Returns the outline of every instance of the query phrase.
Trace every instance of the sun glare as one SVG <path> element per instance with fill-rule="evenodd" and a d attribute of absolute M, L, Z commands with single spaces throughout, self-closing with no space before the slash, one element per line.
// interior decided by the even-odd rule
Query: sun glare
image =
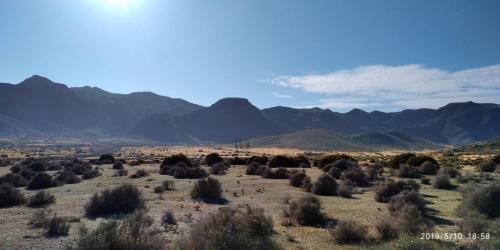
<path fill-rule="evenodd" d="M 133 0 L 105 0 L 106 3 L 111 6 L 119 7 L 124 9 L 128 9 Z"/>

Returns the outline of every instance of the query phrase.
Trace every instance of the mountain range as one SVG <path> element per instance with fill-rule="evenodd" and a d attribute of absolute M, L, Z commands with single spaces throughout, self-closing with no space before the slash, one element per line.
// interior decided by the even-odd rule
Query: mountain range
<path fill-rule="evenodd" d="M 223 98 L 210 106 L 205 107 L 182 100 L 158 95 L 150 92 L 138 92 L 127 94 L 114 94 L 95 87 L 85 87 L 71 88 L 40 76 L 35 75 L 17 84 L 0 83 L 0 135 L 61 135 L 81 137 L 90 137 L 115 136 L 141 138 L 164 143 L 231 143 L 236 140 L 249 139 L 256 145 L 271 145 L 317 149 L 362 150 L 373 148 L 432 148 L 439 144 L 457 145 L 494 138 L 500 135 L 500 105 L 469 102 L 448 104 L 438 109 L 409 109 L 398 112 L 364 111 L 356 108 L 344 114 L 321 108 L 301 109 L 280 106 L 263 109 L 259 109 L 243 98 Z"/>

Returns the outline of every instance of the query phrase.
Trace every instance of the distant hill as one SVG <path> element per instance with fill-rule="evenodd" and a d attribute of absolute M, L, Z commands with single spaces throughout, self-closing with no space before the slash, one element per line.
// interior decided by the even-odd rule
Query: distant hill
<path fill-rule="evenodd" d="M 420 150 L 423 149 L 434 149 L 439 147 L 439 145 L 415 136 L 410 135 L 402 131 L 393 130 L 385 132 L 372 132 L 355 135 L 351 135 L 341 134 L 326 130 L 320 129 L 305 129 L 285 134 L 258 138 L 250 141 L 251 145 L 262 146 L 271 146 L 297 148 L 308 150 L 325 150 L 332 149 L 344 151 L 366 151 L 392 149 Z"/>
<path fill-rule="evenodd" d="M 187 102 L 183 100 L 160 96 L 152 93 L 113 94 L 97 88 L 86 87 L 76 88 L 69 88 L 65 85 L 53 82 L 46 78 L 35 75 L 16 85 L 12 84 L 0 84 L 0 134 L 24 133 L 59 134 L 77 135 L 88 134 L 106 134 L 115 133 L 129 128 L 134 124 L 152 115 L 161 113 L 180 114 L 188 113 L 201 108 L 201 106 Z"/>
<path fill-rule="evenodd" d="M 262 144 L 278 144 L 314 148 L 425 148 L 435 144 L 461 145 L 500 137 L 500 105 L 469 102 L 448 104 L 438 109 L 411 109 L 398 112 L 364 111 L 356 108 L 344 114 L 321 108 L 301 109 L 279 106 L 260 110 L 244 98 L 223 98 L 207 108 L 183 100 L 162 96 L 149 92 L 139 92 L 127 94 L 114 94 L 95 87 L 68 88 L 65 84 L 56 83 L 46 78 L 35 75 L 17 84 L 0 83 L 0 135 L 39 134 L 83 137 L 90 136 L 107 137 L 105 136 L 132 137 L 136 140 L 144 139 L 164 143 L 230 143 L 242 139 L 253 139 Z"/>
<path fill-rule="evenodd" d="M 497 138 L 490 140 L 478 142 L 466 145 L 456 148 L 452 149 L 452 152 L 457 153 L 478 154 L 500 154 L 500 137 L 497 137 Z"/>

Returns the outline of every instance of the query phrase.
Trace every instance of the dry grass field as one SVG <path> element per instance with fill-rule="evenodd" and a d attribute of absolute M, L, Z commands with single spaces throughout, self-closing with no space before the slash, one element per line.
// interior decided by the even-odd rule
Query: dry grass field
<path fill-rule="evenodd" d="M 215 211 L 222 206 L 238 207 L 245 204 L 264 209 L 266 214 L 272 217 L 275 233 L 273 237 L 286 249 L 362 249 L 375 246 L 372 244 L 362 245 L 339 244 L 335 242 L 328 229 L 324 227 L 301 226 L 297 225 L 285 226 L 283 211 L 287 206 L 287 202 L 293 201 L 308 194 L 303 189 L 291 186 L 288 179 L 266 179 L 260 176 L 244 174 L 246 167 L 242 165 L 232 166 L 225 175 L 210 175 L 221 182 L 224 197 L 228 202 L 223 205 L 209 204 L 193 200 L 189 194 L 197 179 L 175 179 L 171 176 L 159 174 L 160 164 L 145 164 L 137 166 L 124 165 L 128 172 L 128 176 L 112 177 L 116 170 L 112 170 L 112 164 L 98 166 L 101 172 L 99 177 L 77 183 L 46 189 L 56 197 L 56 202 L 47 207 L 59 216 L 77 217 L 80 221 L 72 222 L 69 237 L 46 237 L 41 229 L 32 229 L 28 222 L 36 209 L 23 206 L 17 206 L 0 209 L 0 249 L 62 249 L 78 236 L 78 231 L 81 223 L 93 229 L 100 221 L 118 219 L 113 217 L 109 218 L 90 219 L 85 216 L 84 207 L 94 193 L 128 183 L 138 187 L 144 195 L 148 214 L 155 218 L 154 227 L 161 231 L 160 221 L 161 213 L 167 209 L 172 210 L 179 223 L 177 232 L 162 232 L 164 238 L 172 240 L 190 228 L 191 224 L 203 215 Z M 370 237 L 376 237 L 374 226 L 379 219 L 389 216 L 388 204 L 375 202 L 373 187 L 355 187 L 352 198 L 344 198 L 337 196 L 318 196 L 322 203 L 322 209 L 325 215 L 334 221 L 351 219 L 367 227 Z M 115 152 L 115 156 L 129 160 L 140 158 L 159 159 L 172 154 L 182 153 L 194 158 L 199 158 L 209 153 L 216 152 L 224 157 L 260 155 L 296 155 L 305 153 L 297 149 L 257 148 L 236 151 L 230 146 L 199 147 L 177 146 L 173 147 L 127 147 Z M 458 231 L 456 209 L 462 199 L 458 190 L 435 189 L 430 185 L 421 185 L 420 192 L 429 203 L 428 207 L 432 209 L 435 223 L 434 232 L 449 233 Z M 349 154 L 359 159 L 384 159 L 399 152 L 387 152 L 377 153 L 359 152 Z M 152 191 L 165 180 L 174 180 L 175 189 L 161 194 Z M 11 158 L 22 158 L 27 154 L 21 150 L 0 149 L 0 154 L 6 154 Z M 323 173 L 319 168 L 312 167 L 305 169 L 306 174 L 314 181 Z M 148 171 L 151 175 L 141 178 L 129 178 L 139 168 Z M 478 174 L 475 167 L 465 166 L 460 170 Z M 36 192 L 20 188 L 22 193 L 28 198 Z M 0 176 L 10 173 L 9 167 L 1 167 Z M 42 154 L 60 157 L 61 151 L 56 153 L 49 151 Z M 326 152 L 306 152 L 311 155 Z M 493 177 L 498 179 L 498 173 L 492 173 Z M 389 176 L 391 171 L 386 171 L 384 175 Z M 452 184 L 458 185 L 455 179 Z"/>

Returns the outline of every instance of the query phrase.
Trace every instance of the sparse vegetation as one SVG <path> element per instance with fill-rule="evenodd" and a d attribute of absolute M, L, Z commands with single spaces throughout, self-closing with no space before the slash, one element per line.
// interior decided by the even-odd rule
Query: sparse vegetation
<path fill-rule="evenodd" d="M 98 193 L 94 194 L 94 195 L 87 204 L 85 208 L 87 216 L 93 217 L 106 216 L 119 213 L 131 213 L 137 210 L 145 207 L 145 203 L 142 194 L 138 188 L 129 184 L 124 184 L 111 190 L 107 189 Z"/>
<path fill-rule="evenodd" d="M 150 175 L 149 172 L 143 169 L 138 169 L 140 170 L 137 170 L 134 174 L 129 177 L 131 178 L 141 178 L 146 177 Z"/>
<path fill-rule="evenodd" d="M 352 220 L 343 220 L 338 222 L 338 223 L 335 227 L 331 232 L 336 242 L 342 244 L 346 244 L 359 243 L 365 241 L 368 233 L 367 227 L 363 226 Z"/>
<path fill-rule="evenodd" d="M 27 205 L 30 207 L 44 207 L 56 202 L 56 198 L 53 195 L 46 191 L 42 190 L 43 191 L 38 191 L 36 194 L 31 197 Z"/>

